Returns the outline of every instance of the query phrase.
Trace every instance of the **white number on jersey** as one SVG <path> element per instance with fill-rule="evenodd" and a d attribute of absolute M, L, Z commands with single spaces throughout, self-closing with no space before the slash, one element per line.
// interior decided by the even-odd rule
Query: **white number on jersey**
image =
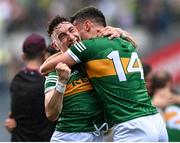
<path fill-rule="evenodd" d="M 125 81 L 127 80 L 126 77 L 124 70 L 124 68 L 122 63 L 121 58 L 118 51 L 112 51 L 107 57 L 112 60 L 117 74 L 120 81 Z M 136 52 L 132 52 L 132 54 L 129 62 L 127 67 L 127 71 L 128 73 L 135 72 L 140 72 L 141 75 L 141 79 L 144 79 L 144 76 L 143 69 L 141 65 L 141 63 Z M 134 66 L 137 61 L 138 66 L 134 67 Z"/>

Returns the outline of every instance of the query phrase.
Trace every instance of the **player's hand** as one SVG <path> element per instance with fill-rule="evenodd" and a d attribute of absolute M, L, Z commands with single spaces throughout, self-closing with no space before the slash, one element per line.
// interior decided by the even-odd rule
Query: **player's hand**
<path fill-rule="evenodd" d="M 109 26 L 108 26 L 104 28 L 99 31 L 97 35 L 98 37 L 109 36 L 108 38 L 110 39 L 117 38 L 121 36 L 121 33 L 118 32 L 116 28 Z"/>
<path fill-rule="evenodd" d="M 58 76 L 58 80 L 63 83 L 66 84 L 67 84 L 67 83 L 69 79 L 71 74 L 71 70 L 66 64 L 62 63 L 58 63 L 56 67 L 55 68 L 57 72 Z"/>
<path fill-rule="evenodd" d="M 17 125 L 15 119 L 11 118 L 7 118 L 5 121 L 5 126 L 8 131 L 11 132 L 15 129 Z"/>
<path fill-rule="evenodd" d="M 132 45 L 136 48 L 137 48 L 137 44 L 135 40 L 130 34 L 131 33 L 129 33 L 119 28 L 121 30 L 122 30 L 121 37 L 126 40 L 130 42 L 131 42 Z"/>
<path fill-rule="evenodd" d="M 129 33 L 125 31 L 120 28 L 110 27 L 112 26 L 108 26 L 104 28 L 99 31 L 97 35 L 98 37 L 109 36 L 108 38 L 111 39 L 120 37 L 132 43 L 132 44 L 136 49 L 137 45 L 137 44 L 135 40 L 130 34 L 131 33 Z"/>

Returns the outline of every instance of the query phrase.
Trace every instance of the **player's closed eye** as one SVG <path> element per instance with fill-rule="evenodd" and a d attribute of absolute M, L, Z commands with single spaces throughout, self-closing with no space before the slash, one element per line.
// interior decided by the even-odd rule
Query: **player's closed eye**
<path fill-rule="evenodd" d="M 65 33 L 61 33 L 60 35 L 59 33 L 58 39 L 61 40 L 65 39 L 67 36 Z"/>
<path fill-rule="evenodd" d="M 71 33 L 75 32 L 75 30 L 72 26 L 70 29 L 69 27 L 69 32 Z"/>

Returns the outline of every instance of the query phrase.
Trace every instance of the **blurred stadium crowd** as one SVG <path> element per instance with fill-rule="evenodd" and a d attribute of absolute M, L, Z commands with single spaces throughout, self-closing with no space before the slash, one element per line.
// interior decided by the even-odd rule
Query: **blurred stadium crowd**
<path fill-rule="evenodd" d="M 137 41 L 139 46 L 138 48 L 140 52 L 142 57 L 143 57 L 157 51 L 156 49 L 160 48 L 178 39 L 178 33 L 179 28 L 178 25 L 180 21 L 180 1 L 178 0 L 115 0 L 111 1 L 107 0 L 98 0 L 100 1 L 92 0 L 86 1 L 78 0 L 72 5 L 70 0 L 30 0 L 1 0 L 0 3 L 0 40 L 1 44 L 0 51 L 0 58 L 1 74 L 3 78 L 0 82 L 5 82 L 11 79 L 11 74 L 13 77 L 13 70 L 16 70 L 19 62 L 21 61 L 20 56 L 20 49 L 22 41 L 25 35 L 33 31 L 38 31 L 47 36 L 46 29 L 48 20 L 53 16 L 57 14 L 68 16 L 72 15 L 75 11 L 82 7 L 90 5 L 94 5 L 104 12 L 107 19 L 108 24 L 114 26 L 122 28 L 126 30 L 132 34 Z M 7 77 L 7 72 L 1 70 L 4 70 L 10 72 Z"/>
<path fill-rule="evenodd" d="M 180 45 L 178 42 L 180 39 L 180 1 L 178 0 L 97 0 L 75 0 L 77 1 L 66 0 L 0 0 L 0 44 L 1 42 L 0 51 L 0 90 L 2 91 L 0 94 L 0 116 L 0 123 L 4 122 L 5 117 L 9 108 L 8 86 L 13 77 L 22 66 L 23 64 L 21 57 L 21 49 L 24 38 L 31 33 L 34 32 L 43 34 L 46 38 L 48 45 L 50 41 L 47 34 L 46 29 L 48 21 L 50 18 L 58 14 L 66 16 L 70 16 L 76 11 L 84 6 L 93 5 L 100 9 L 104 14 L 106 16 L 108 25 L 119 27 L 129 32 L 137 40 L 139 53 L 141 57 L 145 62 L 150 63 L 153 69 L 155 68 L 162 67 L 159 63 L 157 66 L 151 58 L 157 51 L 164 50 L 167 46 L 171 48 L 175 41 L 179 47 Z M 8 133 L 4 131 L 4 127 L 0 125 L 0 141 L 9 141 L 7 135 Z M 170 70 L 173 78 L 173 72 L 179 72 L 180 76 L 180 69 L 176 69 L 176 71 L 171 70 L 169 66 L 165 66 L 165 70 Z M 177 91 L 179 90 L 180 80 L 174 85 Z M 171 58 L 175 64 L 177 62 L 177 58 Z M 160 57 L 161 53 L 159 51 L 157 57 Z"/>

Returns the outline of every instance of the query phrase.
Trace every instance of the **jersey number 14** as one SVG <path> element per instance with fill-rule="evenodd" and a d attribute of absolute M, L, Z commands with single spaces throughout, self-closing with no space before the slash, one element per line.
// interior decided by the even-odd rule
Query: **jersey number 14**
<path fill-rule="evenodd" d="M 125 81 L 127 80 L 124 70 L 123 65 L 121 59 L 121 58 L 118 51 L 112 51 L 107 57 L 113 61 L 116 72 L 118 77 L 120 81 Z M 141 76 L 141 79 L 144 79 L 144 75 L 142 65 L 141 67 L 141 63 L 136 52 L 132 52 L 132 54 L 129 61 L 127 68 L 127 72 L 129 73 L 136 72 L 140 72 Z M 136 66 L 134 66 L 137 61 L 138 66 L 134 67 Z"/>

